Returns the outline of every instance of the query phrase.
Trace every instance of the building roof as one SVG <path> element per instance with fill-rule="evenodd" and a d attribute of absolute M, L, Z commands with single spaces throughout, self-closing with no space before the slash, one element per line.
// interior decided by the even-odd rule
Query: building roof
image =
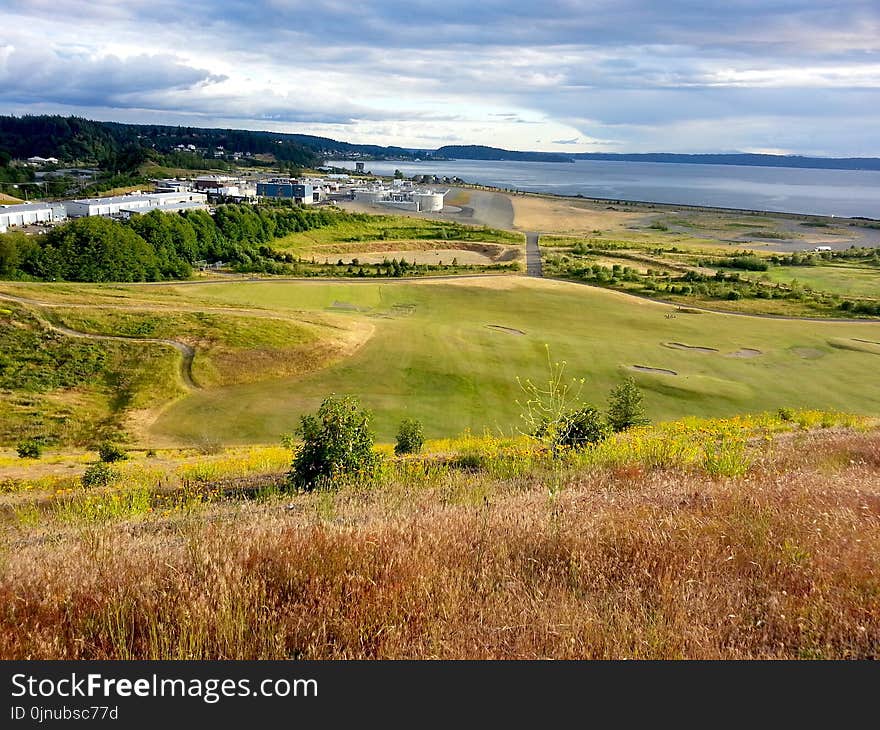
<path fill-rule="evenodd" d="M 25 203 L 23 204 L 17 204 L 0 206 L 0 214 L 9 213 L 29 212 L 32 211 L 53 209 L 59 207 L 59 204 L 41 203 Z"/>

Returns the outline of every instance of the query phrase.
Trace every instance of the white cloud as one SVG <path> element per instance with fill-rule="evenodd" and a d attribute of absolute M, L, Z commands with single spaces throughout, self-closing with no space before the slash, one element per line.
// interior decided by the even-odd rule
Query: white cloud
<path fill-rule="evenodd" d="M 874 2 L 851 0 L 830 6 L 817 0 L 736 0 L 723 4 L 621 0 L 551 0 L 538 4 L 502 0 L 392 3 L 282 0 L 126 0 L 6 0 L 0 11 L 0 27 L 7 29 L 0 47 L 0 112 L 52 109 L 108 118 L 297 131 L 365 142 L 427 147 L 451 141 L 521 148 L 534 147 L 563 151 L 622 150 L 685 151 L 766 148 L 835 154 L 876 154 L 880 140 L 875 111 L 880 107 L 880 11 Z"/>

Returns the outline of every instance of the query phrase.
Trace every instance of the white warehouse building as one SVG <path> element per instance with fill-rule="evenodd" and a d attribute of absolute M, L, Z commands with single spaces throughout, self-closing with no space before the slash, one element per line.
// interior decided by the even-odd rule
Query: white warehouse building
<path fill-rule="evenodd" d="M 101 216 L 116 216 L 128 214 L 135 212 L 148 212 L 152 209 L 166 210 L 178 208 L 184 204 L 194 203 L 198 205 L 189 207 L 207 207 L 207 194 L 188 191 L 143 194 L 138 194 L 101 198 L 95 198 L 65 201 L 64 205 L 70 217 Z"/>
<path fill-rule="evenodd" d="M 0 207 L 0 233 L 6 232 L 10 227 L 31 225 L 41 223 L 51 223 L 66 220 L 67 214 L 64 204 L 32 203 L 30 204 L 20 204 Z"/>

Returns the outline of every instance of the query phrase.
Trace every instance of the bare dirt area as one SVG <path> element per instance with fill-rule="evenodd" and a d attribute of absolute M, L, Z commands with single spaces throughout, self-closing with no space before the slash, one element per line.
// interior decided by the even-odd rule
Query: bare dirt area
<path fill-rule="evenodd" d="M 381 263 L 385 260 L 393 258 L 402 259 L 417 264 L 450 264 L 454 259 L 458 264 L 477 265 L 490 265 L 494 262 L 492 258 L 481 253 L 473 251 L 446 248 L 442 249 L 415 251 L 409 250 L 390 251 L 383 254 L 370 253 L 357 256 L 360 262 L 367 263 Z"/>
<path fill-rule="evenodd" d="M 603 232 L 625 230 L 627 225 L 643 218 L 645 214 L 618 210 L 604 203 L 592 201 L 545 197 L 532 195 L 524 195 L 511 197 L 514 213 L 514 226 L 521 230 L 537 231 L 543 233 L 574 234 L 588 234 L 598 230 Z"/>
<path fill-rule="evenodd" d="M 429 241 L 425 240 L 405 241 L 394 241 L 359 244 L 354 251 L 351 246 L 329 245 L 315 246 L 310 253 L 319 260 L 323 259 L 331 262 L 341 256 L 342 260 L 347 263 L 355 259 L 360 263 L 374 264 L 395 258 L 418 264 L 450 264 L 454 258 L 461 265 L 490 265 L 498 263 L 508 263 L 522 259 L 523 252 L 520 247 L 497 244 L 452 241 L 446 240 Z"/>

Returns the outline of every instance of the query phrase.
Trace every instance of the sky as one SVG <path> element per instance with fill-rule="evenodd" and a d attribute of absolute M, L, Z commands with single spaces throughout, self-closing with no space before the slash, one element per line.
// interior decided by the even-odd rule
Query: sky
<path fill-rule="evenodd" d="M 572 152 L 757 152 L 827 156 L 880 156 L 880 0 L 591 0 L 433 0 L 343 0 L 0 0 L 0 114 L 73 114 L 99 120 L 256 129 L 313 134 L 353 142 L 431 149 L 448 144 L 484 144 L 512 149 Z"/>

